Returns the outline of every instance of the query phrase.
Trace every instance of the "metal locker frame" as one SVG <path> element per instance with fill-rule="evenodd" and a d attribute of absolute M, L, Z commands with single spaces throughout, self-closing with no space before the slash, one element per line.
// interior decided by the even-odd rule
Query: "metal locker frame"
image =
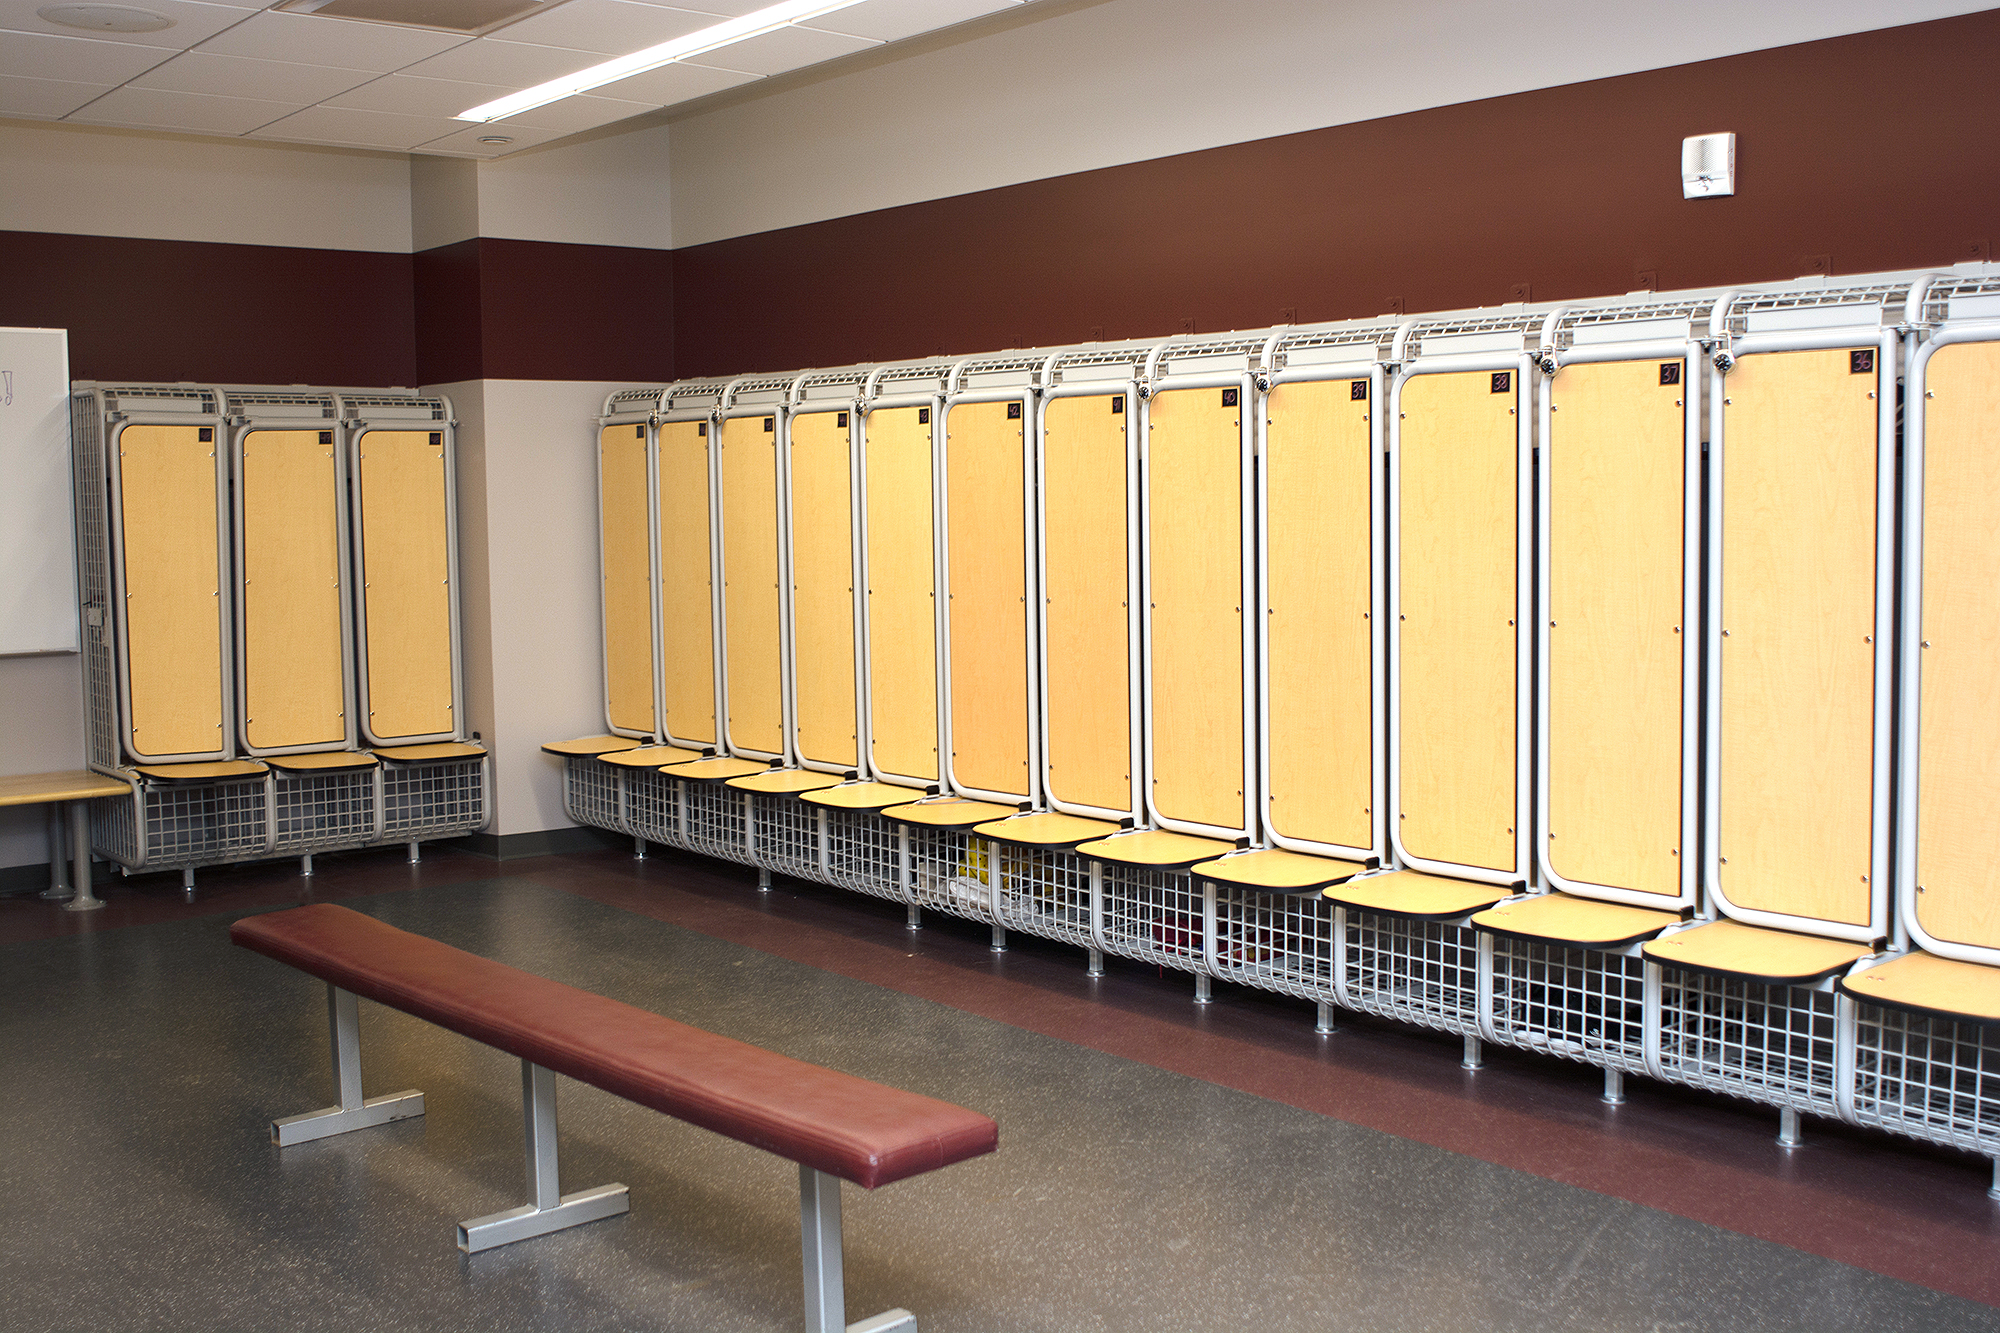
<path fill-rule="evenodd" d="M 654 730 L 643 733 L 614 725 L 610 713 L 609 651 L 602 652 L 601 672 L 607 733 L 658 743 L 663 723 L 661 670 L 660 547 L 658 500 L 658 413 L 665 388 L 652 387 L 618 391 L 608 395 L 597 423 L 599 434 L 596 444 L 596 474 L 599 509 L 599 562 L 600 642 L 609 626 L 604 597 L 605 556 L 603 526 L 604 480 L 602 462 L 602 432 L 609 427 L 631 425 L 644 427 L 647 459 L 647 520 L 649 551 L 649 591 L 654 719 Z"/>
<path fill-rule="evenodd" d="M 1139 385 L 1143 421 L 1139 448 L 1143 729 L 1145 740 L 1143 803 L 1150 826 L 1194 835 L 1256 844 L 1260 836 L 1261 794 L 1259 790 L 1257 652 L 1261 634 L 1251 623 L 1257 592 L 1257 526 L 1254 416 L 1256 359 L 1267 341 L 1266 336 L 1231 333 L 1211 336 L 1185 335 L 1158 343 L 1149 352 Z M 1161 392 L 1208 389 L 1239 389 L 1240 507 L 1240 605 L 1244 608 L 1240 666 L 1242 686 L 1242 826 L 1233 828 L 1162 816 L 1153 801 L 1154 756 L 1152 566 L 1150 479 L 1152 397 Z"/>
<path fill-rule="evenodd" d="M 782 612 L 786 630 L 785 698 L 788 747 L 795 765 L 815 771 L 853 775 L 865 769 L 869 746 L 865 668 L 864 515 L 862 506 L 861 393 L 870 376 L 871 367 L 859 366 L 806 373 L 795 378 L 787 399 L 786 430 L 780 474 L 780 528 L 785 535 L 782 586 Z M 793 483 L 791 421 L 799 416 L 828 413 L 849 413 L 850 575 L 852 579 L 853 675 L 855 694 L 855 765 L 849 768 L 806 759 L 798 743 L 796 569 L 793 539 Z"/>
<path fill-rule="evenodd" d="M 1516 375 L 1516 698 L 1515 709 L 1516 786 L 1513 869 L 1499 870 L 1413 856 L 1404 848 L 1397 820 L 1387 821 L 1397 864 L 1472 881 L 1533 888 L 1535 872 L 1529 825 L 1533 804 L 1533 636 L 1524 629 L 1532 615 L 1535 554 L 1534 418 L 1538 374 L 1532 342 L 1539 334 L 1547 308 L 1525 308 L 1499 313 L 1480 310 L 1406 321 L 1397 332 L 1389 361 L 1396 367 L 1390 384 L 1387 503 L 1388 529 L 1388 663 L 1389 799 L 1392 810 L 1401 809 L 1401 669 L 1400 493 L 1403 390 L 1412 379 L 1430 373 L 1513 371 Z"/>
<path fill-rule="evenodd" d="M 940 580 L 938 645 L 940 693 L 940 782 L 943 790 L 975 800 L 1042 806 L 1041 619 L 1024 603 L 1023 627 L 1026 652 L 1023 664 L 1029 775 L 1023 793 L 1014 793 L 976 787 L 957 779 L 952 748 L 950 529 L 949 503 L 950 415 L 957 406 L 1004 402 L 1021 404 L 1022 443 L 1023 597 L 1040 600 L 1040 552 L 1035 538 L 1037 513 L 1040 406 L 1043 368 L 1061 352 L 1039 349 L 961 360 L 949 371 L 936 452 L 937 501 L 935 535 Z"/>
<path fill-rule="evenodd" d="M 677 382 L 661 392 L 653 415 L 650 513 L 654 515 L 653 536 L 655 549 L 660 551 L 654 588 L 656 639 L 656 716 L 657 740 L 676 747 L 722 751 L 726 715 L 726 683 L 721 652 L 719 478 L 716 411 L 731 380 L 709 379 Z M 674 736 L 669 727 L 665 698 L 665 627 L 663 609 L 664 547 L 659 510 L 659 427 L 686 422 L 705 423 L 710 602 L 710 648 L 715 737 L 712 742 Z"/>
<path fill-rule="evenodd" d="M 361 739 L 370 746 L 395 746 L 464 740 L 470 731 L 465 719 L 456 476 L 456 420 L 450 399 L 442 395 L 399 395 L 376 393 L 339 393 L 334 396 L 340 410 L 348 468 L 350 535 L 357 721 Z M 446 731 L 382 738 L 368 725 L 369 709 L 365 600 L 366 577 L 360 443 L 373 430 L 435 430 L 443 436 L 446 533 L 452 727 Z"/>
<path fill-rule="evenodd" d="M 1140 374 L 1157 342 L 1089 347 L 1055 352 L 1041 371 L 1042 390 L 1036 408 L 1034 475 L 1034 560 L 1039 574 L 1035 622 L 1038 647 L 1038 687 L 1044 706 L 1038 710 L 1037 729 L 1041 790 L 1050 809 L 1080 817 L 1137 822 L 1144 817 L 1145 738 L 1144 723 L 1140 495 Z M 1048 774 L 1049 752 L 1049 680 L 1046 572 L 1047 558 L 1046 416 L 1051 403 L 1063 398 L 1107 396 L 1126 394 L 1125 437 L 1128 764 L 1131 768 L 1129 809 L 1118 809 L 1065 802 L 1057 798 Z"/>
<path fill-rule="evenodd" d="M 360 557 L 353 545 L 349 509 L 349 440 L 340 420 L 340 407 L 335 392 L 301 389 L 291 392 L 262 389 L 225 387 L 220 390 L 223 417 L 230 428 L 231 522 L 235 571 L 240 581 L 246 569 L 242 479 L 243 447 L 250 433 L 267 430 L 311 430 L 327 432 L 332 438 L 335 459 L 337 556 L 343 582 L 354 583 Z M 342 741 L 264 748 L 249 743 L 248 699 L 241 688 L 234 690 L 236 728 L 242 753 L 257 757 L 357 748 L 360 739 L 358 685 L 360 673 L 355 621 L 356 589 L 342 587 L 339 604 L 345 734 Z M 239 686 L 247 670 L 247 632 L 245 600 L 238 596 L 232 618 L 235 643 L 232 660 Z"/>
<path fill-rule="evenodd" d="M 787 573 L 791 562 L 787 467 L 789 452 L 789 403 L 800 374 L 791 372 L 775 375 L 744 376 L 731 380 L 723 392 L 711 425 L 711 467 L 715 514 L 711 531 L 716 612 L 716 649 L 719 692 L 725 705 L 717 719 L 717 753 L 791 765 L 797 763 L 790 742 L 795 729 L 791 664 L 793 648 Z M 780 751 L 761 750 L 737 744 L 731 734 L 727 709 L 728 621 L 726 586 L 728 578 L 722 488 L 721 432 L 725 422 L 756 417 L 772 417 L 774 518 L 779 549 L 774 554 L 778 577 L 779 661 Z"/>
<path fill-rule="evenodd" d="M 1892 685 L 1896 548 L 1897 402 L 1891 387 L 1897 382 L 1902 338 L 1896 319 L 1903 315 L 1911 280 L 1878 281 L 1867 285 L 1837 285 L 1809 278 L 1799 284 L 1726 294 L 1716 299 L 1709 324 L 1713 345 L 1709 375 L 1709 459 L 1706 599 L 1710 614 L 1705 633 L 1705 728 L 1703 866 L 1709 905 L 1723 915 L 1754 925 L 1872 944 L 1889 934 L 1891 729 L 1894 716 Z M 1871 348 L 1877 355 L 1876 500 L 1873 643 L 1874 653 L 1869 922 L 1858 926 L 1741 907 L 1729 901 L 1719 875 L 1722 603 L 1727 374 L 1742 357 L 1762 353 Z"/>
<path fill-rule="evenodd" d="M 1259 795 L 1259 813 L 1264 838 L 1273 848 L 1388 864 L 1390 860 L 1387 769 L 1388 739 L 1385 717 L 1388 690 L 1385 631 L 1387 563 L 1386 456 L 1389 372 L 1385 358 L 1402 321 L 1377 319 L 1274 331 L 1261 354 L 1256 420 L 1257 496 L 1257 596 L 1256 605 Z M 1374 529 L 1370 542 L 1371 843 L 1364 848 L 1290 837 L 1278 832 L 1271 819 L 1270 784 L 1268 480 L 1268 399 L 1272 390 L 1285 384 L 1366 378 L 1370 387 L 1370 513 Z"/>

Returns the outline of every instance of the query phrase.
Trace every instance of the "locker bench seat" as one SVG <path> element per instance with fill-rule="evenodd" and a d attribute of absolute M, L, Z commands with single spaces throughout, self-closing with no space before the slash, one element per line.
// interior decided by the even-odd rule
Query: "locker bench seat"
<path fill-rule="evenodd" d="M 166 765 L 138 765 L 132 770 L 154 782 L 166 784 L 196 784 L 248 779 L 264 776 L 268 771 L 265 762 L 254 760 L 230 760 Z"/>
<path fill-rule="evenodd" d="M 1119 826 L 1113 823 L 1054 812 L 1041 812 L 1017 815 L 976 825 L 974 831 L 988 838 L 1020 846 L 1045 850 L 1070 850 L 1085 842 L 1104 838 L 1119 832 Z"/>
<path fill-rule="evenodd" d="M 723 756 L 661 766 L 671 769 L 673 777 L 690 780 L 721 782 L 734 778 L 746 777 L 771 771 L 775 766 L 768 761 Z"/>
<path fill-rule="evenodd" d="M 1847 968 L 1873 952 L 1869 946 L 1747 925 L 1733 920 L 1719 920 L 1687 928 L 1646 942 L 1641 952 L 1649 960 L 1680 969 L 1708 973 L 1769 985 L 1808 985 Z"/>
<path fill-rule="evenodd" d="M 558 1195 L 553 1074 L 562 1074 L 648 1108 L 749 1144 L 801 1165 L 808 1333 L 845 1329 L 838 1241 L 839 1179 L 872 1189 L 996 1150 L 997 1124 L 979 1113 L 736 1041 L 403 931 L 341 906 L 318 904 L 244 918 L 230 928 L 232 942 L 327 982 L 343 1106 L 274 1126 L 274 1137 L 301 1141 L 385 1121 L 360 1100 L 359 1055 L 352 996 L 366 997 L 510 1054 L 522 1060 L 529 1175 L 537 1204 L 460 1225 L 460 1246 L 471 1252 L 626 1211 L 630 1205 L 623 1185 Z M 420 1093 L 396 1094 L 405 1115 L 421 1114 Z M 914 1328 L 905 1313 L 896 1322 L 866 1321 L 877 1328 Z"/>
<path fill-rule="evenodd" d="M 1504 902 L 1472 916 L 1472 925 L 1489 932 L 1537 942 L 1587 949 L 1614 949 L 1646 939 L 1683 920 L 1677 913 L 1623 905 L 1551 892 Z"/>
<path fill-rule="evenodd" d="M 415 764 L 445 762 L 485 757 L 487 752 L 482 746 L 459 742 L 437 743 L 375 749 L 374 753 L 384 760 L 399 764 Z"/>
<path fill-rule="evenodd" d="M 1191 872 L 1198 878 L 1272 895 L 1293 895 L 1317 892 L 1365 872 L 1366 867 L 1355 862 L 1273 848 L 1236 853 L 1194 865 Z"/>
<path fill-rule="evenodd" d="M 885 808 L 882 812 L 883 817 L 893 822 L 912 826 L 948 830 L 969 830 L 1018 812 L 1016 807 L 955 797 L 947 797 Z"/>
<path fill-rule="evenodd" d="M 263 763 L 282 773 L 301 774 L 378 768 L 381 762 L 374 754 L 350 751 L 327 751 L 264 757 Z"/>
<path fill-rule="evenodd" d="M 1911 952 L 1881 964 L 1838 978 L 1836 988 L 1861 1002 L 1917 1012 L 1953 1020 L 1985 1024 L 2000 1024 L 2000 968 L 1944 958 L 1923 952 Z"/>
<path fill-rule="evenodd" d="M 1410 870 L 1398 870 L 1354 878 L 1323 890 L 1323 896 L 1343 906 L 1389 916 L 1438 921 L 1455 920 L 1489 907 L 1515 894 L 1513 888 Z"/>
<path fill-rule="evenodd" d="M 803 794 L 801 799 L 807 803 L 831 809 L 854 811 L 879 811 L 889 807 L 909 803 L 917 790 L 910 787 L 870 781 L 866 782 L 852 782 Z"/>
<path fill-rule="evenodd" d="M 1115 835 L 1079 845 L 1075 850 L 1078 854 L 1097 860 L 1140 868 L 1171 871 L 1188 869 L 1197 863 L 1215 859 L 1235 849 L 1231 843 L 1162 830 L 1148 830 Z"/>
<path fill-rule="evenodd" d="M 546 753 L 564 757 L 588 757 L 601 756 L 613 752 L 638 748 L 644 742 L 630 737 L 607 735 L 599 735 L 543 744 L 541 748 Z"/>
<path fill-rule="evenodd" d="M 842 775 L 806 769 L 773 769 L 747 776 L 736 777 L 726 780 L 725 785 L 731 788 L 764 795 L 797 795 L 839 785 L 846 780 Z"/>
<path fill-rule="evenodd" d="M 87 769 L 0 777 L 0 807 L 44 804 L 63 807 L 51 813 L 51 886 L 42 896 L 50 900 L 67 898 L 66 911 L 90 911 L 104 906 L 92 891 L 88 802 L 94 798 L 129 797 L 134 789 L 128 783 Z M 74 888 L 62 873 L 66 859 L 74 862 Z"/>
<path fill-rule="evenodd" d="M 653 745 L 631 749 L 604 753 L 597 756 L 603 763 L 616 767 L 656 769 L 690 763 L 705 757 L 707 752 L 668 746 Z"/>

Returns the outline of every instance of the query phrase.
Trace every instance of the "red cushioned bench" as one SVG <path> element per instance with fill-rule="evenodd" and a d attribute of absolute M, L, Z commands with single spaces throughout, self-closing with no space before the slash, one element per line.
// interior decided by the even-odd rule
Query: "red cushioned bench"
<path fill-rule="evenodd" d="M 326 981 L 339 1106 L 273 1122 L 273 1140 L 286 1146 L 424 1113 L 420 1091 L 362 1098 L 355 997 L 367 997 L 521 1058 L 528 1172 L 535 1203 L 459 1225 L 459 1246 L 473 1252 L 629 1211 L 628 1191 L 621 1183 L 561 1196 L 557 1177 L 554 1080 L 557 1073 L 787 1158 L 800 1165 L 802 1238 L 808 1333 L 877 1333 L 915 1329 L 914 1317 L 898 1309 L 851 1326 L 845 1324 L 840 1233 L 840 1180 L 871 1189 L 995 1150 L 998 1125 L 985 1115 L 729 1039 L 400 930 L 348 909 L 324 903 L 245 918 L 231 926 L 232 941 Z"/>

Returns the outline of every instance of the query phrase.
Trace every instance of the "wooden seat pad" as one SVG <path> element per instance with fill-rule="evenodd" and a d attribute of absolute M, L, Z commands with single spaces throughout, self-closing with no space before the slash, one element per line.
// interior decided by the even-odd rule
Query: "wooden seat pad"
<path fill-rule="evenodd" d="M 1110 837 L 1079 845 L 1075 850 L 1080 854 L 1099 860 L 1138 867 L 1171 870 L 1185 869 L 1199 862 L 1212 860 L 1234 849 L 1231 844 L 1217 840 L 1160 830 L 1150 830 Z"/>
<path fill-rule="evenodd" d="M 1365 867 L 1357 863 L 1282 849 L 1263 849 L 1239 853 L 1196 864 L 1190 872 L 1200 878 L 1278 895 L 1311 892 L 1348 879 L 1363 872 Z"/>
<path fill-rule="evenodd" d="M 846 780 L 840 775 L 805 769 L 778 769 L 727 780 L 726 785 L 732 788 L 755 793 L 777 795 L 795 795 L 837 785 Z"/>
<path fill-rule="evenodd" d="M 1926 953 L 1913 952 L 1860 972 L 1839 978 L 1835 984 L 1842 991 L 1860 1001 L 1984 1024 L 2000 1024 L 2000 969 L 1979 964 L 1947 959 Z"/>
<path fill-rule="evenodd" d="M 985 837 L 1022 846 L 1053 850 L 1073 848 L 1083 842 L 1108 836 L 1118 831 L 1118 826 L 1112 823 L 1054 812 L 1041 812 L 1015 816 L 977 825 L 974 830 Z"/>
<path fill-rule="evenodd" d="M 1001 819 L 1016 811 L 1008 806 L 954 797 L 950 797 L 884 808 L 882 812 L 884 817 L 894 822 L 916 826 L 943 829 L 971 829 L 977 825 Z"/>
<path fill-rule="evenodd" d="M 1343 905 L 1380 914 L 1430 920 L 1453 920 L 1490 906 L 1514 894 L 1513 888 L 1410 870 L 1399 870 L 1352 879 L 1323 890 L 1324 896 Z"/>
<path fill-rule="evenodd" d="M 604 753 L 595 757 L 612 766 L 656 769 L 664 766 L 686 764 L 705 758 L 703 752 L 665 745 L 651 745 L 638 748 Z"/>
<path fill-rule="evenodd" d="M 870 781 L 845 784 L 803 794 L 801 799 L 808 803 L 834 809 L 876 811 L 910 802 L 917 791 L 910 787 Z"/>
<path fill-rule="evenodd" d="M 1584 948 L 1612 948 L 1636 942 L 1682 921 L 1676 913 L 1622 905 L 1560 893 L 1548 893 L 1494 906 L 1471 917 L 1472 924 L 1493 933 Z"/>
<path fill-rule="evenodd" d="M 76 770 L 0 777 L 0 807 L 68 801 L 129 794 L 133 790 L 128 784 L 92 771 Z"/>
<path fill-rule="evenodd" d="M 769 762 L 724 756 L 671 765 L 673 777 L 702 781 L 720 781 L 773 771 Z"/>
<path fill-rule="evenodd" d="M 310 773 L 336 770 L 369 769 L 379 767 L 381 761 L 373 754 L 348 751 L 331 751 L 266 757 L 264 763 L 281 772 Z"/>
<path fill-rule="evenodd" d="M 1752 926 L 1730 920 L 1719 920 L 1645 942 L 1641 949 L 1645 957 L 1669 966 L 1775 985 L 1806 984 L 1843 970 L 1874 951 L 1865 945 Z"/>
<path fill-rule="evenodd" d="M 540 747 L 544 752 L 565 757 L 598 756 L 617 751 L 638 748 L 644 742 L 629 737 L 608 735 L 600 735 L 571 740 L 547 743 Z"/>
<path fill-rule="evenodd" d="M 964 1108 L 814 1065 L 702 1030 L 409 933 L 337 905 L 317 904 L 240 919 L 231 928 L 232 941 L 354 993 L 441 1026 L 578 1081 L 871 1189 L 995 1150 L 996 1122 Z"/>
<path fill-rule="evenodd" d="M 425 763 L 484 757 L 487 752 L 482 746 L 458 742 L 438 743 L 375 749 L 374 753 L 385 760 L 400 763 Z"/>
<path fill-rule="evenodd" d="M 240 780 L 264 776 L 269 770 L 263 762 L 251 760 L 232 760 L 226 761 L 163 765 L 135 765 L 135 771 L 154 781 L 164 783 L 203 783 L 231 780 Z"/>

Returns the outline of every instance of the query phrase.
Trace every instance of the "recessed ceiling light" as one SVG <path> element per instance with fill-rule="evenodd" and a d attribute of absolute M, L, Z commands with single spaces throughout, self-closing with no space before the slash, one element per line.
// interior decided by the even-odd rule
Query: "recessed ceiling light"
<path fill-rule="evenodd" d="M 477 137 L 477 142 L 481 144 L 498 146 L 510 144 L 514 141 L 513 137 L 502 135 L 486 135 Z"/>
<path fill-rule="evenodd" d="M 163 30 L 174 25 L 175 20 L 167 16 L 136 7 L 112 4 L 59 4 L 37 10 L 39 17 L 51 23 L 85 30 L 122 33 L 139 33 Z"/>

